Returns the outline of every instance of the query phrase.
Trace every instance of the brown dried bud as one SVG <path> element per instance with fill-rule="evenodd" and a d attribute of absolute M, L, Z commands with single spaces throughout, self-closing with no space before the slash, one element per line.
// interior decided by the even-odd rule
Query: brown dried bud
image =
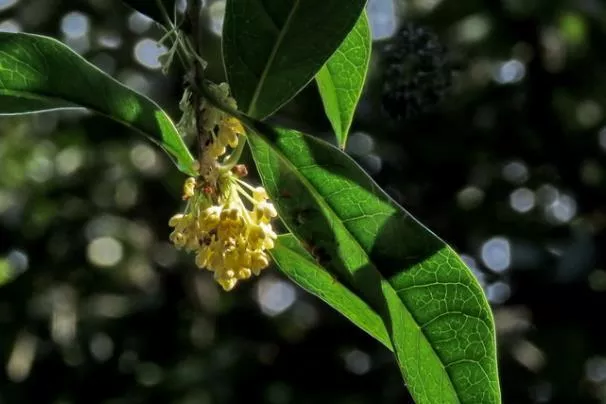
<path fill-rule="evenodd" d="M 240 164 L 236 165 L 231 169 L 232 173 L 239 177 L 244 177 L 248 175 L 248 171 L 246 166 L 243 164 Z"/>

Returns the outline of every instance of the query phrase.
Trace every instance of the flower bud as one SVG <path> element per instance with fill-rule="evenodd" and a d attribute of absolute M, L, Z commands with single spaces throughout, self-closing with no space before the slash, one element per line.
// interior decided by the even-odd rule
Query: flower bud
<path fill-rule="evenodd" d="M 262 187 L 256 187 L 253 191 L 253 199 L 256 201 L 260 202 L 264 201 L 268 199 L 268 196 L 266 190 Z"/>
<path fill-rule="evenodd" d="M 251 267 L 253 271 L 257 271 L 254 273 L 257 273 L 262 269 L 268 266 L 269 262 L 265 253 L 259 251 L 255 251 L 255 252 L 251 254 Z"/>
<path fill-rule="evenodd" d="M 243 280 L 251 278 L 252 272 L 249 268 L 242 267 L 244 268 L 240 268 L 237 273 L 237 277 L 239 280 Z"/>
<path fill-rule="evenodd" d="M 244 177 L 248 175 L 248 171 L 246 165 L 242 164 L 237 164 L 239 165 L 235 165 L 231 170 L 232 173 L 239 177 Z"/>
<path fill-rule="evenodd" d="M 235 287 L 237 283 L 237 279 L 233 278 L 229 278 L 231 279 L 218 279 L 217 281 L 222 287 L 225 291 L 230 291 Z"/>

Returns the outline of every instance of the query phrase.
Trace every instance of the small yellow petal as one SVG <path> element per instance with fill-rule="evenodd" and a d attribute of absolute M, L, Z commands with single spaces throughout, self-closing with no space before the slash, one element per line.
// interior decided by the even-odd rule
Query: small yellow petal
<path fill-rule="evenodd" d="M 260 202 L 264 201 L 268 199 L 268 196 L 266 190 L 262 187 L 256 187 L 253 191 L 253 199 L 256 201 Z"/>
<path fill-rule="evenodd" d="M 204 249 L 198 251 L 195 258 L 195 262 L 197 267 L 201 269 L 207 267 L 209 261 L 212 255 L 212 250 L 208 248 L 204 248 Z"/>
<path fill-rule="evenodd" d="M 212 156 L 216 158 L 221 156 L 226 153 L 226 149 L 225 146 L 218 143 L 213 143 L 213 144 L 210 149 L 209 152 Z"/>
<path fill-rule="evenodd" d="M 181 223 L 184 217 L 184 215 L 182 214 L 175 214 L 169 221 L 169 226 L 174 227 Z"/>
<path fill-rule="evenodd" d="M 225 119 L 226 126 L 227 125 L 230 129 L 231 131 L 241 135 L 245 133 L 245 129 L 241 123 L 237 118 L 233 117 L 229 117 Z"/>
<path fill-rule="evenodd" d="M 184 234 L 180 232 L 176 231 L 173 231 L 169 237 L 170 239 L 176 247 L 181 248 L 184 246 L 187 241 L 187 240 Z"/>
<path fill-rule="evenodd" d="M 237 279 L 233 278 L 229 279 L 220 279 L 217 281 L 222 287 L 225 291 L 229 291 L 233 290 L 237 283 L 238 282 Z"/>
<path fill-rule="evenodd" d="M 214 229 L 220 221 L 221 207 L 217 206 L 212 206 L 203 211 L 200 217 L 199 224 L 200 222 L 201 229 L 208 232 Z"/>
<path fill-rule="evenodd" d="M 239 280 L 243 280 L 251 278 L 252 272 L 249 268 L 243 268 L 245 267 L 241 268 L 240 268 L 237 273 L 237 277 Z"/>
<path fill-rule="evenodd" d="M 228 132 L 226 135 L 226 140 L 230 147 L 234 148 L 238 146 L 239 140 L 237 133 L 233 132 Z"/>
<path fill-rule="evenodd" d="M 274 205 L 270 203 L 266 203 L 266 205 L 264 209 L 264 215 L 269 218 L 273 218 L 277 217 L 277 211 L 274 206 Z"/>
<path fill-rule="evenodd" d="M 262 247 L 266 250 L 270 250 L 274 248 L 275 244 L 274 240 L 271 238 L 266 238 L 263 243 Z"/>
<path fill-rule="evenodd" d="M 265 253 L 259 252 L 257 251 L 251 255 L 251 268 L 255 271 L 259 272 L 258 271 L 268 266 L 269 262 L 267 257 Z"/>

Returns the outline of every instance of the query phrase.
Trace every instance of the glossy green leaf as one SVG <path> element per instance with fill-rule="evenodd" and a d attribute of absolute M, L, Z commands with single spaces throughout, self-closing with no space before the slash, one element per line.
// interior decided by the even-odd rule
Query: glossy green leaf
<path fill-rule="evenodd" d="M 162 24 L 166 24 L 164 16 L 161 10 L 158 5 L 158 0 L 123 0 L 123 2 L 132 8 L 147 16 L 152 19 Z M 161 0 L 164 7 L 169 16 L 172 17 L 175 6 L 176 0 Z"/>
<path fill-rule="evenodd" d="M 382 318 L 389 334 L 405 381 L 417 404 L 452 403 L 500 403 L 493 318 L 481 288 L 472 274 L 453 250 L 389 198 L 355 162 L 338 149 L 316 138 L 287 130 L 274 130 L 260 123 L 254 128 L 259 132 L 249 137 L 252 151 L 265 186 L 277 206 L 280 215 L 290 232 L 302 240 L 326 251 L 327 257 L 325 267 L 350 289 L 360 295 Z"/>
<path fill-rule="evenodd" d="M 271 114 L 293 97 L 311 80 L 335 51 L 352 29 L 363 11 L 366 0 L 227 0 L 225 19 L 223 29 L 223 56 L 229 83 L 236 99 L 240 110 L 255 118 L 264 118 Z"/>
<path fill-rule="evenodd" d="M 275 247 L 271 252 L 272 258 L 284 274 L 303 289 L 316 296 L 338 311 L 353 323 L 383 344 L 392 351 L 390 339 L 382 320 L 377 313 L 370 308 L 363 300 L 336 279 L 316 262 L 310 253 L 305 250 L 293 235 L 280 235 Z"/>
<path fill-rule="evenodd" d="M 181 138 L 169 116 L 155 103 L 148 98 L 121 84 L 91 64 L 57 40 L 47 37 L 32 34 L 0 32 L 0 114 L 21 114 L 45 111 L 62 108 L 75 108 L 84 107 L 111 118 L 137 130 L 164 149 L 183 173 L 192 174 L 194 160 Z"/>
<path fill-rule="evenodd" d="M 354 28 L 316 76 L 316 80 L 326 114 L 332 126 L 337 138 L 338 143 L 344 150 L 348 134 L 360 96 L 363 89 L 370 59 L 372 41 L 368 19 L 365 11 L 360 17 Z"/>

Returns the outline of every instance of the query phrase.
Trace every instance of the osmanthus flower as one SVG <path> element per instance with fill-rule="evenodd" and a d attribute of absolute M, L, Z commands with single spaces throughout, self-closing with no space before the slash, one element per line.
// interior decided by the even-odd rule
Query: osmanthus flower
<path fill-rule="evenodd" d="M 232 155 L 220 161 L 229 148 L 236 154 L 244 133 L 244 129 L 238 120 L 205 103 L 201 112 L 202 123 L 211 140 L 201 160 L 199 176 L 186 178 L 183 188 L 183 199 L 188 201 L 185 211 L 172 217 L 168 224 L 174 228 L 169 240 L 178 248 L 195 254 L 195 263 L 200 269 L 204 268 L 214 273 L 214 279 L 227 291 L 233 289 L 239 281 L 258 274 L 269 265 L 268 250 L 273 249 L 276 236 L 270 221 L 278 215 L 263 187 L 253 187 L 240 178 L 247 171 L 240 166 L 234 166 Z M 228 94 L 228 88 L 223 84 L 211 88 L 219 100 L 233 108 L 235 103 Z"/>

